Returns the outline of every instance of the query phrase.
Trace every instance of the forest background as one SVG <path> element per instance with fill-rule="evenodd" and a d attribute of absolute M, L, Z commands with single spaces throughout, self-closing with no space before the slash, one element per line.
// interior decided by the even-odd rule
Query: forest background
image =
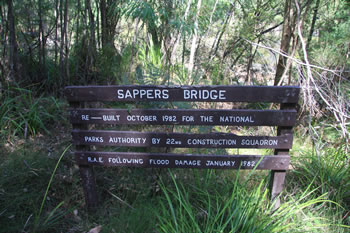
<path fill-rule="evenodd" d="M 350 2 L 343 0 L 186 0 L 136 0 L 132 1 L 92 0 L 35 0 L 17 1 L 0 1 L 0 131 L 0 173 L 0 221 L 5 232 L 51 231 L 82 232 L 99 225 L 106 232 L 213 232 L 222 230 L 226 232 L 265 232 L 271 226 L 274 232 L 300 231 L 347 232 L 350 220 L 349 122 L 350 111 Z M 66 112 L 67 104 L 63 96 L 63 88 L 68 85 L 87 85 L 92 84 L 110 85 L 133 84 L 174 85 L 297 85 L 302 87 L 298 123 L 292 155 L 292 169 L 287 176 L 284 205 L 275 213 L 265 195 L 266 183 L 260 183 L 254 177 L 265 177 L 264 173 L 246 173 L 203 171 L 160 171 L 161 181 L 153 178 L 153 171 L 135 171 L 131 169 L 106 171 L 97 169 L 103 188 L 100 194 L 105 203 L 95 215 L 88 215 L 85 209 L 79 177 L 73 159 L 67 154 L 61 159 L 70 142 L 70 129 Z M 243 199 L 247 196 L 261 200 L 253 207 Z M 143 222 L 135 226 L 129 224 L 136 219 Z M 235 210 L 241 210 L 239 216 L 231 217 Z M 263 219 L 267 221 L 265 225 L 255 225 Z M 154 212 L 154 219 L 147 215 L 148 211 Z M 117 175 L 121 177 L 116 181 L 110 178 Z M 232 191 L 226 187 L 240 187 Z M 272 108 L 277 106 L 260 106 Z M 230 129 L 214 129 L 222 131 Z"/>

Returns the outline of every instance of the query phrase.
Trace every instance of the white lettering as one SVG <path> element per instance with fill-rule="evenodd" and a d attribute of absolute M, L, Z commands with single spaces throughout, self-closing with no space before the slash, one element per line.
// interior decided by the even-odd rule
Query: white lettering
<path fill-rule="evenodd" d="M 229 123 L 227 122 L 234 123 L 254 123 L 254 120 L 252 116 L 220 116 L 220 122 L 222 122 Z"/>
<path fill-rule="evenodd" d="M 163 159 L 150 159 L 149 162 L 150 165 L 167 165 L 171 162 L 169 160 L 165 159 L 161 160 Z"/>
<path fill-rule="evenodd" d="M 236 140 L 234 139 L 188 139 L 187 142 L 188 145 L 202 145 L 223 146 L 229 146 L 236 145 Z"/>
<path fill-rule="evenodd" d="M 118 91 L 117 89 L 118 99 L 124 99 L 124 94 L 123 90 L 119 89 Z"/>
<path fill-rule="evenodd" d="M 160 138 L 152 138 L 152 144 L 159 144 L 160 142 Z"/>
<path fill-rule="evenodd" d="M 146 122 L 157 121 L 157 116 L 151 115 L 128 115 L 127 117 L 127 121 L 137 121 Z"/>
<path fill-rule="evenodd" d="M 184 90 L 184 99 L 190 99 L 190 90 Z"/>
<path fill-rule="evenodd" d="M 144 162 L 144 160 L 143 159 L 133 158 L 125 158 L 121 159 L 120 157 L 115 157 L 117 158 L 108 158 L 108 163 L 119 164 L 143 164 Z"/>
<path fill-rule="evenodd" d="M 103 137 L 87 136 L 85 136 L 84 139 L 85 142 L 89 142 L 100 143 L 104 142 Z"/>
<path fill-rule="evenodd" d="M 169 91 L 166 89 L 162 90 L 158 89 L 130 89 L 125 90 L 121 89 L 118 89 L 117 92 L 117 99 L 125 99 L 129 98 L 134 99 L 140 98 L 141 99 L 168 99 L 169 97 Z"/>
<path fill-rule="evenodd" d="M 124 137 L 111 137 L 110 135 L 109 139 L 109 143 L 113 143 L 120 144 L 120 143 L 125 144 L 144 144 L 146 142 L 146 138 L 140 138 Z"/>
<path fill-rule="evenodd" d="M 278 144 L 278 140 L 270 139 L 260 139 L 262 140 L 254 139 L 243 139 L 241 143 L 241 145 L 252 146 L 257 146 L 255 145 L 262 146 L 277 146 Z"/>
<path fill-rule="evenodd" d="M 104 162 L 102 157 L 98 157 L 98 159 L 95 157 L 90 157 L 89 155 L 88 160 L 88 162 L 95 163 L 103 163 Z"/>
<path fill-rule="evenodd" d="M 204 100 L 208 99 L 215 100 L 219 99 L 220 100 L 226 100 L 226 95 L 225 97 L 226 90 L 184 90 L 183 95 L 185 100 L 186 99 L 190 99 L 194 100 L 198 99 L 200 100 Z"/>
<path fill-rule="evenodd" d="M 213 122 L 213 116 L 200 116 L 201 121 L 204 122 Z"/>
<path fill-rule="evenodd" d="M 118 121 L 120 116 L 118 115 L 104 115 L 102 117 L 104 122 L 105 121 L 117 121 L 118 118 Z"/>
<path fill-rule="evenodd" d="M 84 120 L 89 121 L 89 115 L 81 115 L 83 121 Z"/>
<path fill-rule="evenodd" d="M 220 167 L 229 166 L 233 166 L 235 165 L 235 161 L 219 161 L 207 160 L 206 165 L 208 167 L 213 166 Z"/>
<path fill-rule="evenodd" d="M 162 116 L 162 121 L 165 122 L 176 122 L 177 119 L 176 116 L 171 116 L 166 115 Z"/>
<path fill-rule="evenodd" d="M 219 98 L 220 100 L 224 100 L 227 98 L 225 96 L 226 90 L 219 90 Z"/>
<path fill-rule="evenodd" d="M 200 166 L 201 164 L 201 160 L 175 160 L 175 165 L 178 166 Z"/>
<path fill-rule="evenodd" d="M 182 121 L 185 122 L 194 122 L 194 117 L 192 116 L 182 116 Z"/>

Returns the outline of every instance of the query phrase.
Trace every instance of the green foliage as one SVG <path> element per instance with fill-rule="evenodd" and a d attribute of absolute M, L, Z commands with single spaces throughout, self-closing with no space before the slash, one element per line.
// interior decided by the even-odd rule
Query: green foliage
<path fill-rule="evenodd" d="M 296 198 L 284 204 L 277 210 L 273 209 L 273 204 L 268 201 L 267 189 L 265 187 L 265 182 L 250 187 L 248 178 L 244 183 L 238 182 L 240 173 L 236 173 L 236 179 L 228 178 L 223 181 L 225 185 L 213 189 L 213 183 L 219 178 L 212 175 L 202 177 L 195 185 L 188 185 L 184 186 L 182 181 L 177 179 L 171 174 L 174 188 L 169 188 L 167 184 L 161 183 L 161 188 L 164 194 L 164 199 L 161 203 L 161 208 L 156 212 L 159 222 L 158 228 L 160 232 L 268 232 L 309 232 L 318 229 L 318 217 L 309 217 L 310 226 L 304 226 L 301 219 L 298 219 L 298 215 L 314 205 L 319 205 L 326 202 L 325 198 L 322 195 L 316 198 L 305 199 L 311 192 L 306 191 Z M 209 170 L 206 174 L 210 174 Z"/>
<path fill-rule="evenodd" d="M 310 50 L 312 55 L 311 58 L 315 64 L 319 64 L 324 67 L 350 67 L 349 59 L 345 58 L 349 56 L 349 43 L 350 31 L 349 27 L 350 21 L 349 10 L 350 12 L 350 6 L 344 1 L 336 1 L 328 6 L 321 7 L 318 20 L 318 28 L 317 35 L 314 35 L 314 39 L 311 44 L 313 45 Z"/>
<path fill-rule="evenodd" d="M 2 132 L 2 137 L 7 137 L 18 136 L 25 137 L 30 135 L 34 136 L 40 132 L 50 133 L 47 126 L 53 124 L 59 120 L 63 120 L 62 109 L 62 103 L 58 101 L 53 97 L 34 97 L 33 92 L 27 89 L 11 87 L 0 98 L 1 102 L 0 111 L 0 128 Z"/>
<path fill-rule="evenodd" d="M 150 46 L 146 46 L 139 48 L 138 55 L 138 60 L 140 64 L 136 69 L 136 77 L 139 84 L 158 85 L 164 84 L 166 81 L 166 75 L 163 64 L 162 59 L 162 54 L 160 48 L 154 46 L 151 41 Z"/>
<path fill-rule="evenodd" d="M 311 184 L 313 188 L 317 189 L 317 194 L 320 195 L 327 193 L 329 199 L 347 207 L 350 207 L 350 168 L 348 162 L 350 158 L 346 152 L 345 145 L 338 148 L 327 148 L 317 152 L 315 150 L 309 151 L 305 151 L 294 160 L 296 160 L 294 164 L 295 168 L 293 172 L 299 184 L 305 187 Z"/>
<path fill-rule="evenodd" d="M 295 192 L 295 189 L 303 190 L 310 185 L 315 191 L 312 196 L 326 195 L 325 197 L 330 201 L 320 214 L 333 218 L 337 224 L 350 226 L 350 217 L 348 213 L 350 206 L 350 178 L 349 155 L 346 151 L 346 146 L 344 144 L 336 148 L 326 148 L 319 151 L 305 149 L 301 150 L 301 154 L 293 158 L 294 169 L 287 180 L 290 185 L 291 192 Z M 335 212 L 337 217 L 331 217 L 335 215 Z M 342 232 L 341 228 L 338 232 Z"/>
<path fill-rule="evenodd" d="M 66 121 L 61 100 L 45 95 L 60 96 L 65 85 L 108 84 L 141 84 L 220 85 L 243 84 L 248 60 L 252 58 L 252 66 L 265 64 L 269 73 L 261 75 L 261 67 L 251 84 L 269 84 L 273 78 L 277 54 L 267 49 L 257 49 L 256 58 L 252 57 L 255 49 L 247 40 L 277 49 L 280 43 L 280 27 L 273 28 L 283 22 L 283 4 L 278 0 L 268 1 L 246 0 L 237 1 L 215 0 L 202 1 L 197 29 L 192 25 L 196 16 L 198 0 L 192 2 L 186 17 L 187 0 L 107 1 L 106 22 L 102 23 L 101 3 L 106 1 L 68 1 L 67 17 L 64 8 L 66 1 L 14 1 L 15 32 L 18 48 L 18 80 L 11 76 L 11 61 L 10 22 L 8 4 L 4 1 L 0 3 L 0 55 L 1 92 L 0 119 L 1 140 L 0 147 L 0 231 L 9 232 L 87 232 L 97 224 L 102 225 L 105 232 L 316 232 L 345 232 L 343 225 L 349 225 L 350 187 L 349 155 L 339 139 L 339 132 L 330 128 L 340 129 L 338 122 L 322 108 L 323 100 L 319 101 L 322 117 L 313 122 L 316 129 L 322 120 L 331 127 L 320 127 L 322 140 L 331 141 L 337 149 L 326 148 L 316 152 L 303 149 L 300 157 L 293 158 L 295 170 L 288 173 L 284 205 L 275 212 L 267 196 L 266 181 L 260 182 L 263 173 L 242 173 L 215 171 L 174 170 L 176 177 L 155 169 L 96 169 L 101 205 L 95 213 L 88 214 L 85 209 L 82 190 L 77 169 L 68 155 L 61 159 L 56 151 L 51 156 L 51 145 L 41 142 L 38 136 L 32 142 L 26 140 L 24 148 L 14 139 L 55 132 L 52 126 Z M 349 5 L 346 1 L 321 2 L 313 37 L 309 46 L 309 58 L 311 63 L 333 69 L 344 70 L 342 76 L 322 74 L 328 81 L 318 86 L 323 90 L 332 81 L 344 91 L 346 98 L 350 96 L 348 79 L 350 26 Z M 192 39 L 192 33 L 198 32 L 194 71 L 189 80 L 187 71 Z M 144 104 L 148 108 L 185 108 L 192 103 L 175 103 L 170 105 L 159 102 Z M 308 14 L 302 13 L 305 20 L 303 27 L 304 36 L 308 35 L 315 3 L 311 3 Z M 298 79 L 297 72 L 291 72 L 292 83 Z M 216 127 L 219 133 L 226 129 L 228 133 L 233 129 Z M 103 43 L 103 31 L 107 36 L 108 45 Z M 49 135 L 46 139 L 58 142 L 57 138 Z M 332 90 L 334 99 L 338 98 L 336 89 Z M 43 33 L 39 32 L 40 19 L 43 26 Z M 173 53 L 172 48 L 178 42 L 177 50 Z M 41 20 L 38 12 L 40 5 L 42 12 Z M 67 18 L 67 33 L 63 30 Z M 21 82 L 19 86 L 13 85 L 16 81 Z M 71 177 L 68 183 L 63 177 Z M 211 129 L 201 128 L 205 133 Z M 64 135 L 69 135 L 67 126 Z M 184 127 L 179 130 L 193 130 Z M 136 70 L 129 74 L 124 71 Z M 130 109 L 136 105 L 126 105 Z M 64 164 L 58 166 L 57 160 Z"/>
<path fill-rule="evenodd" d="M 39 211 L 39 213 L 35 216 L 34 225 L 34 232 L 36 232 L 38 228 L 47 228 L 53 225 L 68 213 L 63 211 L 60 211 L 60 207 L 64 204 L 64 201 L 61 202 L 52 210 L 51 211 L 46 218 L 41 221 L 40 222 L 42 215 L 44 205 L 47 200 L 48 193 L 50 188 L 52 184 L 53 179 L 59 165 L 63 157 L 71 146 L 70 144 L 69 146 L 65 148 L 65 149 L 59 158 L 53 171 L 49 181 L 44 195 L 41 204 Z"/>
<path fill-rule="evenodd" d="M 273 204 L 268 200 L 267 179 L 262 181 L 260 172 L 207 170 L 174 169 L 169 173 L 164 169 L 145 169 L 123 168 L 119 169 L 96 167 L 96 175 L 100 200 L 100 204 L 96 211 L 88 214 L 85 208 L 82 187 L 78 173 L 69 154 L 62 152 L 67 146 L 67 140 L 58 140 L 64 142 L 55 147 L 51 155 L 47 156 L 47 147 L 53 147 L 46 142 L 27 143 L 17 147 L 16 152 L 0 155 L 0 224 L 4 232 L 87 232 L 98 225 L 102 225 L 102 232 L 231 232 L 346 232 L 345 220 L 341 226 L 341 220 L 345 215 L 343 208 L 334 208 L 335 204 L 328 200 L 329 195 L 313 189 L 314 185 L 295 185 L 295 182 L 286 182 L 287 193 L 283 194 L 285 198 L 280 209 L 274 211 Z M 341 182 L 339 189 L 346 189 Z M 295 176 L 295 172 L 288 175 Z"/>
<path fill-rule="evenodd" d="M 67 168 L 72 164 L 69 158 L 62 158 L 60 166 L 55 169 L 55 164 L 57 166 L 58 154 L 63 151 L 55 147 L 59 151 L 54 151 L 49 157 L 47 154 L 47 147 L 52 147 L 47 142 L 40 147 L 32 143 L 27 143 L 20 145 L 16 145 L 16 152 L 5 152 L 6 148 L 1 148 L 0 155 L 0 173 L 1 177 L 0 182 L 0 223 L 2 232 L 67 232 L 72 224 L 77 224 L 76 220 L 72 217 L 73 208 L 77 205 L 76 201 L 82 198 L 79 192 L 72 192 L 72 185 L 78 184 L 78 179 L 74 179 Z M 56 170 L 55 176 L 49 181 L 50 175 Z M 64 180 L 62 174 L 66 175 Z M 44 201 L 46 205 L 41 205 Z M 71 204 L 71 200 L 74 200 Z"/>
<path fill-rule="evenodd" d="M 127 17 L 131 17 L 134 19 L 139 18 L 147 24 L 156 24 L 158 20 L 158 16 L 153 6 L 152 7 L 152 2 L 154 5 L 157 1 L 148 1 L 150 2 L 144 1 L 133 1 L 129 3 L 131 4 L 126 5 L 125 10 L 124 8 L 124 13 Z"/>
<path fill-rule="evenodd" d="M 121 75 L 123 72 L 121 69 L 121 61 L 122 57 L 116 52 L 114 48 L 110 47 L 110 48 L 107 47 L 106 49 L 102 49 L 98 54 L 96 68 L 97 66 L 97 74 L 96 74 L 99 78 L 100 83 L 105 83 L 114 84 L 119 83 L 118 80 L 120 80 Z"/>

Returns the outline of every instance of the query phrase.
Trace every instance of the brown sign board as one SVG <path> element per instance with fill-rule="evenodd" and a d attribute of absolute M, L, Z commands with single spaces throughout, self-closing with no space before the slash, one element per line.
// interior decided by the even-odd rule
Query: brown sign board
<path fill-rule="evenodd" d="M 125 167 L 164 168 L 236 169 L 252 169 L 271 170 L 271 199 L 276 200 L 275 208 L 279 206 L 278 196 L 282 190 L 286 172 L 289 168 L 290 157 L 289 150 L 292 146 L 293 136 L 292 129 L 296 121 L 296 112 L 300 88 L 296 86 L 161 86 L 136 85 L 123 85 L 119 86 L 70 86 L 65 88 L 65 95 L 70 104 L 69 114 L 73 129 L 72 134 L 73 142 L 76 146 L 75 159 L 79 166 L 84 188 L 85 197 L 89 207 L 97 206 L 97 194 L 95 186 L 95 178 L 91 165 Z M 179 133 L 102 130 L 87 130 L 91 124 L 125 125 L 193 125 L 258 126 L 277 126 L 277 136 L 243 136 L 230 133 Z M 223 110 L 217 109 L 127 109 L 85 108 L 86 102 L 143 102 L 141 101 L 151 102 L 155 101 L 166 102 L 237 102 L 260 103 L 280 103 L 280 110 L 227 109 Z M 142 147 L 203 148 L 231 148 L 274 149 L 274 156 L 248 155 L 184 154 L 90 151 L 92 145 L 97 146 L 93 149 L 101 150 L 100 146 L 119 147 Z"/>
<path fill-rule="evenodd" d="M 300 90 L 300 88 L 296 86 L 222 86 L 159 86 L 137 85 L 121 85 L 119 86 L 70 86 L 65 88 L 65 94 L 68 100 L 72 102 L 87 101 L 120 101 L 124 102 L 133 101 L 171 101 L 210 102 L 262 102 L 285 103 L 297 103 Z"/>
<path fill-rule="evenodd" d="M 267 169 L 288 170 L 289 166 L 289 155 L 268 156 L 250 155 L 207 155 L 185 154 L 159 153 L 146 153 L 124 152 L 79 152 L 75 152 L 75 157 L 78 164 L 83 165 L 98 165 L 105 166 L 128 167 L 159 168 L 187 168 L 222 169 L 252 169 L 265 170 Z"/>
<path fill-rule="evenodd" d="M 293 138 L 292 134 L 280 136 L 239 136 L 234 134 L 220 133 L 201 134 L 183 133 L 165 133 L 147 132 L 125 131 L 97 130 L 73 130 L 72 133 L 73 142 L 77 145 L 103 145 L 123 147 L 166 147 L 189 148 L 256 148 L 291 149 Z"/>
<path fill-rule="evenodd" d="M 249 126 L 294 126 L 296 119 L 296 110 L 245 110 L 240 109 L 224 110 L 202 109 L 130 109 L 107 109 L 70 109 L 69 111 L 71 123 L 84 124 L 106 124 L 129 125 L 138 125 L 142 124 L 153 125 L 226 125 Z"/>

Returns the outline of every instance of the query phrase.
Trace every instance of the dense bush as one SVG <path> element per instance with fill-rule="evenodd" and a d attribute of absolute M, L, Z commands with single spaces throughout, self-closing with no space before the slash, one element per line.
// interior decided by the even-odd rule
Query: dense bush
<path fill-rule="evenodd" d="M 23 137 L 34 136 L 41 132 L 49 133 L 49 127 L 60 122 L 65 121 L 65 115 L 63 114 L 63 102 L 59 101 L 52 96 L 48 97 L 40 96 L 36 98 L 32 90 L 14 87 L 10 87 L 0 98 L 1 103 L 0 110 L 0 128 L 2 133 L 1 136 L 6 137 L 19 136 Z"/>

